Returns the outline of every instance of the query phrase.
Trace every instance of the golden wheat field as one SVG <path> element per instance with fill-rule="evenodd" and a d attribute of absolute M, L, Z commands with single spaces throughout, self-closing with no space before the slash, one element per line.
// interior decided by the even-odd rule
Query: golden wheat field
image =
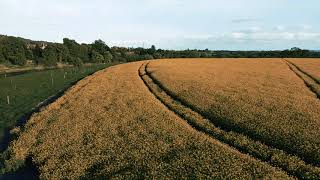
<path fill-rule="evenodd" d="M 6 153 L 5 171 L 9 172 L 21 166 L 27 157 L 31 157 L 39 170 L 41 179 L 107 179 L 111 178 L 122 179 L 161 179 L 165 178 L 186 179 L 320 179 L 320 101 L 310 87 L 306 86 L 306 79 L 296 73 L 312 73 L 316 76 L 317 72 L 312 65 L 316 60 L 311 63 L 300 60 L 268 59 L 168 59 L 131 63 L 110 67 L 84 79 L 69 90 L 59 99 L 32 116 L 24 128 L 19 133 L 17 140 L 13 141 Z M 293 62 L 300 66 L 307 64 L 303 72 L 297 68 L 295 73 L 287 61 Z"/>
<path fill-rule="evenodd" d="M 284 60 L 292 71 L 299 77 L 303 80 L 306 86 L 320 99 L 320 82 L 318 77 L 320 77 L 316 75 L 319 74 L 320 67 L 318 62 L 317 60 L 319 59 L 284 59 Z M 316 70 L 317 68 L 318 70 L 318 71 Z"/>
<path fill-rule="evenodd" d="M 320 59 L 312 59 L 304 58 L 306 59 L 301 58 L 303 59 L 290 59 L 290 62 L 294 63 L 297 66 L 303 71 L 307 73 L 311 76 L 312 76 L 317 80 L 320 85 Z"/>

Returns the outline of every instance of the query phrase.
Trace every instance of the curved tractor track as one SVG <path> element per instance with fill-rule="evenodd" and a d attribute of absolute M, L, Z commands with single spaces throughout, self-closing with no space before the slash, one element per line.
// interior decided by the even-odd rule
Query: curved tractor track
<path fill-rule="evenodd" d="M 301 79 L 303 80 L 305 84 L 310 90 L 311 91 L 316 95 L 319 100 L 320 98 L 320 84 L 319 80 L 314 77 L 308 73 L 304 71 L 298 66 L 292 62 L 291 62 L 288 60 L 284 59 L 285 63 L 286 62 L 290 69 L 292 71 Z"/>
<path fill-rule="evenodd" d="M 280 168 L 288 174 L 299 179 L 320 179 L 320 168 L 316 166 L 307 163 L 300 158 L 282 150 L 266 145 L 261 142 L 252 139 L 240 133 L 220 128 L 214 124 L 213 120 L 210 120 L 186 104 L 180 101 L 164 87 L 160 82 L 156 80 L 148 70 L 149 61 L 143 64 L 139 69 L 139 75 L 151 93 L 169 109 L 179 116 L 195 129 L 206 134 L 210 137 L 216 139 L 232 148 L 236 149 L 242 153 L 247 154 L 259 160 L 267 163 L 272 166 Z"/>

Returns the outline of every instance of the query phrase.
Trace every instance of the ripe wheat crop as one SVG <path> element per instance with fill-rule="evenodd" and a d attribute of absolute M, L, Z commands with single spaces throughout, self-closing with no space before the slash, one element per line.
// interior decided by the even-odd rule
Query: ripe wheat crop
<path fill-rule="evenodd" d="M 31 157 L 39 170 L 42 179 L 142 178 L 193 178 L 208 179 L 212 178 L 243 179 L 289 179 L 293 178 L 316 179 L 320 177 L 320 113 L 320 101 L 306 85 L 305 80 L 283 59 L 173 59 L 123 64 L 100 71 L 79 82 L 65 93 L 62 97 L 32 116 L 23 129 L 15 131 L 19 136 L 2 156 L 4 160 L 2 172 L 11 172 L 20 167 L 27 157 Z"/>
<path fill-rule="evenodd" d="M 280 59 L 236 59 L 214 60 L 211 59 L 207 60 L 177 60 L 157 61 L 150 63 L 147 69 L 153 78 L 160 82 L 164 88 L 168 90 L 173 96 L 210 119 L 216 125 L 226 130 L 231 130 L 240 133 L 265 144 L 285 151 L 290 154 L 296 155 L 307 162 L 319 166 L 320 164 L 320 102 L 316 95 L 305 86 L 304 82 L 295 73 L 291 71 L 286 63 Z"/>
<path fill-rule="evenodd" d="M 304 58 L 306 59 L 299 58 L 301 59 L 297 59 L 291 58 L 293 59 L 286 59 L 289 61 L 293 63 L 297 66 L 303 71 L 316 79 L 319 84 L 320 84 L 320 59 L 312 59 Z"/>
<path fill-rule="evenodd" d="M 219 178 L 240 179 L 251 178 L 255 179 L 268 178 L 290 179 L 286 172 L 251 157 L 196 130 L 167 108 L 152 94 L 139 76 L 138 70 L 143 62 L 115 66 L 99 72 L 81 81 L 55 102 L 33 116 L 29 121 L 17 140 L 12 143 L 8 151 L 4 169 L 9 172 L 11 167 L 15 167 L 28 156 L 32 156 L 33 160 L 40 170 L 40 177 L 44 179 L 58 179 L 65 178 L 69 179 L 116 178 L 205 178 Z"/>

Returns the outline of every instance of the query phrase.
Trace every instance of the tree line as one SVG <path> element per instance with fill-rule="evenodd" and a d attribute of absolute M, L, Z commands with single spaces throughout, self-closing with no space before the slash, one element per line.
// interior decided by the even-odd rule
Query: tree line
<path fill-rule="evenodd" d="M 140 47 L 136 48 L 116 47 L 109 47 L 103 40 L 97 40 L 90 44 L 79 44 L 74 40 L 66 38 L 63 39 L 63 43 L 53 43 L 38 41 L 33 41 L 17 37 L 7 36 L 0 35 L 0 64 L 4 64 L 7 63 L 15 65 L 24 65 L 29 62 L 39 65 L 50 66 L 54 66 L 58 63 L 72 64 L 73 65 L 80 66 L 84 63 L 98 63 L 121 62 L 130 62 L 151 59 L 174 58 L 294 58 L 320 58 L 320 51 L 313 51 L 296 48 L 292 48 L 288 50 L 278 51 L 214 51 L 206 49 L 204 50 L 191 49 L 183 50 L 168 50 L 158 49 L 153 45 L 149 48 L 144 48 Z"/>
<path fill-rule="evenodd" d="M 84 63 L 104 63 L 111 62 L 113 57 L 108 46 L 101 40 L 97 40 L 90 44 L 80 44 L 73 40 L 66 38 L 63 39 L 63 43 L 57 43 L 39 42 L 27 40 L 20 38 L 8 36 L 0 36 L 0 63 L 10 63 L 16 65 L 25 65 L 29 61 L 35 64 L 49 66 L 54 66 L 58 63 L 63 63 L 76 65 L 80 65 Z"/>

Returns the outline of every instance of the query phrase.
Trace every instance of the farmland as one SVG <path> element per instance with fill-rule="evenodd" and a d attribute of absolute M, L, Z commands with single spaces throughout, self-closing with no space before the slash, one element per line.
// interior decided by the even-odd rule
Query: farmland
<path fill-rule="evenodd" d="M 299 61 L 291 59 L 171 59 L 153 61 L 137 62 L 114 66 L 98 72 L 80 81 L 61 97 L 31 117 L 24 128 L 17 132 L 18 137 L 10 146 L 3 156 L 5 162 L 2 171 L 11 172 L 22 166 L 27 157 L 31 157 L 39 170 L 41 178 L 47 179 L 130 178 L 199 178 L 260 179 L 264 178 L 279 179 L 320 179 L 320 173 L 320 113 L 320 101 L 306 82 L 317 84 L 313 79 L 304 79 L 306 72 L 315 74 L 310 64 L 303 72 L 289 63 Z"/>
<path fill-rule="evenodd" d="M 316 79 L 319 84 L 320 84 L 320 59 L 309 59 L 305 58 L 307 59 L 290 59 L 290 62 L 294 63 L 297 66 L 303 71 Z"/>
<path fill-rule="evenodd" d="M 29 72 L 25 73 L 20 72 L 20 74 L 6 74 L 2 73 L 0 76 L 0 122 L 0 138 L 4 138 L 5 129 L 10 128 L 20 121 L 24 121 L 24 115 L 29 112 L 34 108 L 41 102 L 48 98 L 48 97 L 56 94 L 71 86 L 74 83 L 80 79 L 98 70 L 109 66 L 109 63 L 104 65 L 96 65 L 88 67 L 78 68 L 69 68 L 50 70 Z M 1 144 L 1 149 L 4 149 L 5 144 Z"/>
<path fill-rule="evenodd" d="M 316 67 L 310 68 L 310 62 L 306 61 L 307 62 L 302 61 L 303 63 L 302 65 L 300 60 L 296 62 L 292 60 L 288 60 L 284 59 L 289 67 L 296 75 L 302 79 L 307 87 L 320 99 L 320 82 L 316 75 L 314 75 L 314 73 L 317 74 L 316 70 L 314 69 L 317 69 L 318 65 L 314 64 L 315 66 Z M 308 69 L 309 70 L 304 70 L 304 69 Z M 297 65 L 298 64 L 300 65 Z"/>
<path fill-rule="evenodd" d="M 238 60 L 229 59 L 224 61 L 215 61 L 214 63 L 210 60 L 198 62 L 194 61 L 168 61 L 165 63 L 157 62 L 151 63 L 147 68 L 153 78 L 171 95 L 209 119 L 215 124 L 223 129 L 240 133 L 271 146 L 276 147 L 291 154 L 295 154 L 310 163 L 318 165 L 320 161 L 319 156 L 319 114 L 320 106 L 319 101 L 314 94 L 305 86 L 303 81 L 291 71 L 286 64 L 281 59 L 249 60 L 244 59 Z"/>

